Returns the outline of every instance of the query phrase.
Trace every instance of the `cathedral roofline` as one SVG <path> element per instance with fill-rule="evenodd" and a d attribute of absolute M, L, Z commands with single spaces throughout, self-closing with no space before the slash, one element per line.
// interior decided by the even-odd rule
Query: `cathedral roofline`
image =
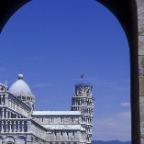
<path fill-rule="evenodd" d="M 33 111 L 33 114 L 31 115 L 81 115 L 81 112 L 79 111 Z"/>
<path fill-rule="evenodd" d="M 80 125 L 43 125 L 43 127 L 44 127 L 51 130 L 78 130 L 85 131 L 85 129 Z"/>

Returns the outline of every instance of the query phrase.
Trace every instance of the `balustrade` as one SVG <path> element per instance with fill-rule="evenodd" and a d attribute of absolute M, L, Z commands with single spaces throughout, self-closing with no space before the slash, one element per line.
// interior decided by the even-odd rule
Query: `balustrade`
<path fill-rule="evenodd" d="M 0 128 L 0 133 L 4 133 L 19 132 L 27 132 L 27 126 L 26 121 L 18 120 L 1 120 L 0 123 L 1 127 Z"/>

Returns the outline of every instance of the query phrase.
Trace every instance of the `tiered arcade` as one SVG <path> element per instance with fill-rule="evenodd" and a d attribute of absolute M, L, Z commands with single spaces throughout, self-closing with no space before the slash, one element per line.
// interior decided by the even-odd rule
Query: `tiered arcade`
<path fill-rule="evenodd" d="M 92 96 L 92 87 L 89 83 L 88 85 L 83 83 L 82 83 L 75 85 L 75 94 L 72 98 L 72 105 L 71 110 L 74 111 L 81 111 L 82 117 L 82 125 L 86 130 L 87 138 L 86 136 L 87 142 L 87 143 L 91 143 L 92 132 L 93 120 L 93 116 L 94 104 L 94 100 Z"/>

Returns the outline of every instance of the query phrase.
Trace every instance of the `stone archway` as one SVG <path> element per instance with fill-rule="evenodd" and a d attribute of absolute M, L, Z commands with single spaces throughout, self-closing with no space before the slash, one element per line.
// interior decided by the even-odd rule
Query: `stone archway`
<path fill-rule="evenodd" d="M 8 136 L 5 141 L 6 141 L 6 144 L 14 144 L 15 142 L 15 141 L 14 137 L 10 136 Z"/>
<path fill-rule="evenodd" d="M 144 16 L 144 1 L 142 0 L 116 0 L 118 1 L 112 0 L 97 0 L 100 2 L 113 12 L 121 24 L 127 36 L 129 43 L 130 50 L 131 66 L 131 96 L 132 124 L 132 143 L 135 144 L 140 144 L 138 143 L 144 144 L 144 93 L 144 20 L 143 22 Z"/>
<path fill-rule="evenodd" d="M 131 71 L 130 69 L 131 75 L 131 120 L 132 134 L 131 132 L 132 142 L 134 144 L 139 144 L 140 142 L 140 121 L 139 102 L 139 86 L 138 67 L 138 31 L 137 26 L 138 28 L 137 14 L 137 10 L 136 1 L 134 0 L 116 0 L 118 1 L 112 0 L 97 0 L 109 9 L 117 18 L 121 24 L 127 36 L 128 42 L 129 42 L 130 54 L 130 63 Z"/>
<path fill-rule="evenodd" d="M 7 144 L 15 144 L 12 142 L 7 142 Z"/>
<path fill-rule="evenodd" d="M 140 144 L 140 127 L 141 129 L 141 139 L 142 139 L 141 143 L 144 144 L 144 135 L 143 131 L 144 119 L 144 113 L 143 109 L 144 105 L 144 67 L 143 63 L 144 59 L 144 20 L 143 22 L 144 16 L 144 0 L 97 0 L 103 4 L 112 11 L 117 18 L 121 24 L 126 33 L 129 44 L 130 50 L 131 75 L 131 104 L 132 124 L 132 143 L 135 144 Z M 8 20 L 19 8 L 31 0 L 0 0 L 0 32 L 1 32 L 5 24 Z M 139 21 L 138 23 L 137 19 L 138 17 Z M 140 99 L 140 103 L 139 105 L 139 101 Z"/>
<path fill-rule="evenodd" d="M 3 138 L 1 136 L 0 138 L 0 143 L 4 142 L 3 141 Z"/>

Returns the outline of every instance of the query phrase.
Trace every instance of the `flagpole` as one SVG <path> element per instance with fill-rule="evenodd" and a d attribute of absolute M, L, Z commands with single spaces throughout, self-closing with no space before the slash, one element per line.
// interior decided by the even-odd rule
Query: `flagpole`
<path fill-rule="evenodd" d="M 80 83 L 83 83 L 84 78 L 83 80 L 84 76 L 84 75 L 83 73 L 80 77 L 82 82 Z"/>

